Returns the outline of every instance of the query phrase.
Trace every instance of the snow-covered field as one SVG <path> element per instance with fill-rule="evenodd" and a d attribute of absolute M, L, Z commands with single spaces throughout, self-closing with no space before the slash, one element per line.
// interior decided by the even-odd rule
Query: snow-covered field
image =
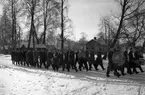
<path fill-rule="evenodd" d="M 112 73 L 110 79 L 105 76 L 106 69 L 105 71 L 100 70 L 98 71 L 90 71 L 86 72 L 85 70 L 81 72 L 77 72 L 77 74 L 75 71 L 71 70 L 71 72 L 66 72 L 58 71 L 60 72 L 55 72 L 52 70 L 41 69 L 29 67 L 24 67 L 12 65 L 9 55 L 0 55 L 0 95 L 145 95 L 145 73 L 141 73 L 132 75 L 121 76 L 120 78 L 115 77 Z M 143 67 L 145 71 L 145 67 L 143 65 Z M 106 64 L 106 60 L 105 63 L 103 64 Z"/>

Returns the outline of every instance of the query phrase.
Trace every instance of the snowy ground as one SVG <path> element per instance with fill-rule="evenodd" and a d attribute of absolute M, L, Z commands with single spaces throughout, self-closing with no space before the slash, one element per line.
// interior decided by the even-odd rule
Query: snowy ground
<path fill-rule="evenodd" d="M 111 77 L 109 78 L 106 77 L 105 74 L 106 71 L 102 71 L 101 68 L 98 72 L 94 71 L 85 72 L 87 71 L 79 72 L 72 71 L 70 72 L 66 72 L 58 71 L 60 72 L 55 72 L 50 69 L 50 70 L 27 67 L 16 66 L 11 64 L 10 57 L 9 55 L 0 55 L 0 95 L 145 95 L 145 73 L 141 73 L 132 75 L 120 76 L 122 77 L 118 78 L 111 74 Z M 143 67 L 145 71 L 145 66 L 143 66 Z M 106 63 L 107 62 L 103 63 L 106 64 Z"/>

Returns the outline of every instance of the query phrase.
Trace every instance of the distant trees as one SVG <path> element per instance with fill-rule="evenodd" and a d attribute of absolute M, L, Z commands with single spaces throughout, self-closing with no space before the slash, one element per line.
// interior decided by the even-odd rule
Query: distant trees
<path fill-rule="evenodd" d="M 83 31 L 81 34 L 81 38 L 79 39 L 79 43 L 82 47 L 82 50 L 85 50 L 85 48 L 87 41 L 87 33 L 86 35 Z"/>
<path fill-rule="evenodd" d="M 12 32 L 11 34 L 12 28 L 12 24 L 10 18 L 8 18 L 7 11 L 5 7 L 3 10 L 3 14 L 0 19 L 0 40 L 1 44 L 0 42 L 1 46 L 5 47 L 3 46 L 9 46 L 10 47 L 12 42 L 12 38 L 11 40 L 12 36 Z"/>
<path fill-rule="evenodd" d="M 11 31 L 12 35 L 12 48 L 15 49 L 16 47 L 16 45 L 18 41 L 19 38 L 20 40 L 20 34 L 19 36 L 20 33 L 18 32 L 21 32 L 21 28 L 19 24 L 19 18 L 21 17 L 21 13 L 20 13 L 22 8 L 21 8 L 20 4 L 21 4 L 20 0 L 9 0 L 5 1 L 4 9 L 5 8 L 7 12 L 7 16 L 10 18 L 12 29 L 12 33 Z"/>
<path fill-rule="evenodd" d="M 59 15 L 60 11 L 59 13 L 60 7 L 60 2 L 59 2 L 56 0 L 43 0 L 43 2 L 41 2 L 42 6 L 42 8 L 43 14 L 42 12 L 43 20 L 43 33 L 42 31 L 43 38 L 42 43 L 45 44 L 46 44 L 46 39 L 49 40 L 47 39 L 52 40 L 53 40 L 53 37 L 55 35 L 52 35 L 60 25 L 59 26 L 60 22 L 59 24 L 60 20 L 59 21 L 60 13 Z M 52 38 L 52 39 L 47 38 L 49 37 Z"/>
<path fill-rule="evenodd" d="M 105 42 L 109 45 L 110 45 L 115 37 L 115 33 L 117 29 L 117 27 L 115 23 L 113 22 L 113 18 L 110 16 L 103 16 L 102 18 L 101 16 L 99 27 L 100 25 L 100 31 L 97 35 L 98 39 L 101 39 L 105 41 L 103 42 Z"/>

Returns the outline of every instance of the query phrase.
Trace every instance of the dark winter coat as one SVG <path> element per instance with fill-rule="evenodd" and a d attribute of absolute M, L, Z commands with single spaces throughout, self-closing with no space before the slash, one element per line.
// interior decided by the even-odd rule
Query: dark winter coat
<path fill-rule="evenodd" d="M 132 50 L 129 52 L 129 59 L 130 61 L 134 60 L 134 58 Z"/>
<path fill-rule="evenodd" d="M 109 50 L 108 56 L 108 60 L 111 61 L 112 61 L 112 57 L 114 52 L 111 50 L 110 52 Z"/>

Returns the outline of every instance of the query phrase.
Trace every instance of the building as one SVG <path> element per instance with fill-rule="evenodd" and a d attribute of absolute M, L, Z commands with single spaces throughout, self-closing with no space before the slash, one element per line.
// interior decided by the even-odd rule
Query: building
<path fill-rule="evenodd" d="M 97 40 L 95 36 L 94 39 L 93 39 L 86 43 L 86 50 L 90 52 L 90 51 L 94 51 L 96 54 L 101 48 L 101 52 L 106 53 L 107 52 L 109 47 L 105 42 L 105 41 L 98 39 Z"/>
<path fill-rule="evenodd" d="M 53 47 L 48 45 L 40 44 L 35 44 L 35 48 L 38 49 L 50 49 L 53 50 L 51 49 L 55 47 Z M 22 42 L 18 44 L 17 43 L 16 48 L 28 48 L 28 42 L 26 41 L 21 41 Z M 33 48 L 33 44 L 31 42 L 30 46 L 31 50 Z"/>

